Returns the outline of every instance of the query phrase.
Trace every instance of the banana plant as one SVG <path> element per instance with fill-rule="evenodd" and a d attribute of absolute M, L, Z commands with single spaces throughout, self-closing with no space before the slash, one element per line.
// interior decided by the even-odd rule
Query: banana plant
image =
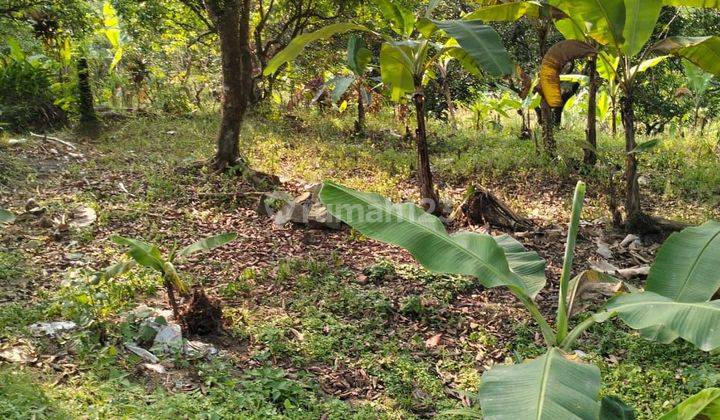
<path fill-rule="evenodd" d="M 482 122 L 486 120 L 491 116 L 494 116 L 497 123 L 500 116 L 507 118 L 511 118 L 507 111 L 516 111 L 522 109 L 522 103 L 519 99 L 511 97 L 510 92 L 506 92 L 499 97 L 484 95 L 479 98 L 476 102 L 472 104 L 471 109 L 474 115 L 476 129 L 480 129 L 484 127 Z"/>
<path fill-rule="evenodd" d="M 111 3 L 107 1 L 105 1 L 102 8 L 103 22 L 103 27 L 100 32 L 104 33 L 107 40 L 110 44 L 113 57 L 109 70 L 112 72 L 120 61 L 124 53 L 124 44 L 121 36 L 120 21 L 117 12 Z"/>
<path fill-rule="evenodd" d="M 700 109 L 703 103 L 706 94 L 711 85 L 714 75 L 706 72 L 690 62 L 685 61 L 683 62 L 687 86 L 691 94 L 693 105 L 693 127 L 697 128 L 699 119 Z"/>
<path fill-rule="evenodd" d="M 607 112 L 610 111 L 612 136 L 615 137 L 617 133 L 618 97 L 619 99 L 620 88 L 616 77 L 619 64 L 621 58 L 609 54 L 605 51 L 601 51 L 598 55 L 596 62 L 596 72 L 605 83 L 600 87 L 597 98 L 598 113 L 598 117 L 601 121 L 607 118 Z"/>
<path fill-rule="evenodd" d="M 441 90 L 445 98 L 449 118 L 454 134 L 458 130 L 456 110 L 452 97 L 448 80 L 450 63 L 454 60 L 452 56 L 448 55 L 439 59 L 436 64 L 436 68 L 438 73 Z"/>
<path fill-rule="evenodd" d="M 370 83 L 372 80 L 366 73 L 370 67 L 369 66 L 373 55 L 362 38 L 355 35 L 351 35 L 348 42 L 347 55 L 347 66 L 350 70 L 352 74 L 345 76 L 336 76 L 333 80 L 334 88 L 332 94 L 332 100 L 337 103 L 346 92 L 353 87 L 357 94 L 357 100 L 358 104 L 357 113 L 357 119 L 355 123 L 355 132 L 362 135 L 365 132 L 366 120 L 365 104 L 370 105 L 371 97 L 370 93 L 372 89 Z"/>
<path fill-rule="evenodd" d="M 633 92 L 641 69 L 657 64 L 669 56 L 678 57 L 689 61 L 711 74 L 720 74 L 720 62 L 716 58 L 720 53 L 720 36 L 692 37 L 670 37 L 648 46 L 663 6 L 678 6 L 720 8 L 720 3 L 716 1 L 654 0 L 549 0 L 549 4 L 565 13 L 567 17 L 556 24 L 567 39 L 549 49 L 541 66 L 540 86 L 542 94 L 551 105 L 559 105 L 560 91 L 559 71 L 569 61 L 585 57 L 599 57 L 600 48 L 619 58 L 619 64 L 615 74 L 621 94 L 621 117 L 625 132 L 626 164 L 626 197 L 625 202 L 626 228 L 631 231 L 653 229 L 652 220 L 642 212 L 638 179 L 637 158 L 633 152 L 636 148 L 634 106 Z M 646 59 L 653 53 L 661 56 Z"/>
<path fill-rule="evenodd" d="M 571 279 L 575 244 L 579 228 L 586 185 L 579 181 L 575 190 L 560 281 L 554 325 L 542 315 L 533 298 L 546 286 L 545 263 L 535 252 L 526 250 L 521 243 L 507 235 L 497 236 L 465 231 L 448 234 L 440 220 L 412 204 L 394 204 L 377 194 L 356 191 L 331 182 L 325 182 L 319 197 L 331 213 L 367 237 L 405 248 L 424 267 L 433 272 L 473 276 L 485 287 L 506 287 L 523 304 L 540 328 L 547 347 L 545 355 L 526 363 L 492 368 L 484 373 L 478 399 L 485 419 L 599 419 L 604 405 L 599 396 L 601 381 L 599 369 L 570 355 L 580 336 L 593 325 L 616 317 L 648 339 L 668 343 L 680 338 L 705 351 L 720 349 L 720 300 L 710 300 L 720 287 L 720 222 L 712 221 L 671 235 L 660 250 L 649 274 L 645 291 L 627 287 L 631 291 L 618 293 L 597 312 L 577 322 L 571 330 L 572 303 L 578 296 L 579 285 L 590 278 L 602 278 L 621 283 L 612 277 L 588 270 Z M 718 395 L 713 394 L 714 407 L 717 411 Z"/>
<path fill-rule="evenodd" d="M 141 240 L 112 235 L 111 240 L 115 243 L 128 248 L 127 255 L 131 260 L 121 261 L 105 269 L 104 274 L 108 278 L 116 276 L 131 270 L 136 264 L 156 271 L 161 277 L 176 321 L 181 322 L 182 320 L 175 295 L 176 291 L 182 295 L 188 293 L 188 285 L 179 275 L 174 264 L 178 258 L 185 258 L 198 252 L 209 251 L 233 241 L 237 238 L 237 233 L 226 233 L 209 237 L 200 240 L 179 250 L 174 248 L 165 258 L 157 246 Z"/>
<path fill-rule="evenodd" d="M 483 2 L 483 6 L 464 16 L 465 21 L 477 19 L 488 22 L 502 22 L 515 21 L 525 18 L 532 24 L 537 36 L 540 55 L 538 65 L 548 48 L 547 41 L 552 29 L 553 23 L 566 17 L 564 13 L 546 0 L 531 1 L 515 0 L 506 1 L 502 0 L 489 0 Z M 555 143 L 552 110 L 547 101 L 541 97 L 540 104 L 540 122 L 544 147 L 546 152 L 551 156 L 555 155 L 556 141 Z"/>
<path fill-rule="evenodd" d="M 441 211 L 439 196 L 434 186 L 428 153 L 424 88 L 432 74 L 431 69 L 444 57 L 451 56 L 472 73 L 479 74 L 481 69 L 494 77 L 512 74 L 515 68 L 497 33 L 490 27 L 477 20 L 434 21 L 430 19 L 436 1 L 431 1 L 421 17 L 389 0 L 376 0 L 375 2 L 388 23 L 390 35 L 376 32 L 362 25 L 348 22 L 330 25 L 314 32 L 298 36 L 269 62 L 265 70 L 266 75 L 273 73 L 282 65 L 296 58 L 309 43 L 352 31 L 363 31 L 383 40 L 380 50 L 380 69 L 382 82 L 389 89 L 392 100 L 398 102 L 410 94 L 415 107 L 417 124 L 415 139 L 418 157 L 418 176 L 421 196 L 427 210 L 437 213 Z"/>

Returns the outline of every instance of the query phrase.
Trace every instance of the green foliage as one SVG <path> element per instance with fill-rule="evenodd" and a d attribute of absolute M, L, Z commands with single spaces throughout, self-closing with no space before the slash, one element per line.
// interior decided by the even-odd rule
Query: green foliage
<path fill-rule="evenodd" d="M 284 370 L 266 367 L 246 371 L 244 377 L 243 388 L 246 392 L 257 393 L 264 396 L 266 400 L 272 402 L 281 412 L 290 409 L 306 404 L 305 398 L 306 390 L 300 383 L 287 379 Z"/>
<path fill-rule="evenodd" d="M 514 74 L 514 65 L 511 61 L 499 36 L 492 27 L 483 24 L 479 21 L 445 21 L 443 22 L 435 22 L 437 26 L 457 41 L 460 46 L 473 58 L 478 67 L 486 71 L 493 76 L 502 76 Z"/>
<path fill-rule="evenodd" d="M 284 64 L 296 58 L 308 44 L 312 42 L 329 38 L 337 34 L 352 31 L 363 31 L 368 29 L 363 26 L 351 23 L 339 23 L 330 25 L 315 32 L 303 34 L 293 39 L 291 43 L 284 49 L 273 57 L 265 68 L 264 73 L 267 76 L 275 72 Z"/>
<path fill-rule="evenodd" d="M 377 263 L 364 269 L 363 273 L 367 276 L 368 280 L 376 284 L 381 284 L 386 282 L 392 280 L 396 273 L 395 265 L 389 260 L 385 260 Z"/>
<path fill-rule="evenodd" d="M 496 367 L 483 374 L 483 384 L 480 389 L 479 400 L 484 416 L 492 418 L 570 418 L 587 419 L 598 418 L 600 407 L 598 396 L 600 388 L 600 370 L 594 366 L 569 360 L 557 349 L 551 347 L 546 354 L 527 363 L 504 367 Z"/>
<path fill-rule="evenodd" d="M 399 245 L 409 250 L 418 261 L 432 271 L 447 273 L 473 275 L 490 288 L 505 285 L 532 297 L 544 286 L 544 264 L 535 253 L 520 249 L 512 250 L 507 257 L 502 248 L 515 245 L 497 240 L 485 235 L 474 234 L 467 232 L 449 235 L 440 221 L 412 204 L 394 205 L 377 194 L 363 193 L 342 187 L 336 184 L 326 183 L 320 193 L 320 198 L 328 206 L 329 211 L 368 237 Z"/>
<path fill-rule="evenodd" d="M 675 55 L 683 58 L 691 62 L 711 74 L 720 74 L 720 63 L 712 58 L 720 49 L 720 37 L 714 36 L 707 36 L 705 37 L 670 37 L 653 46 L 653 50 L 663 53 Z"/>
<path fill-rule="evenodd" d="M 68 416 L 58 404 L 47 396 L 44 388 L 39 385 L 32 376 L 27 373 L 7 368 L 0 368 L 0 417 L 7 419 L 19 419 L 31 417 L 46 418 L 59 418 Z"/>
<path fill-rule="evenodd" d="M 219 291 L 221 295 L 227 298 L 237 298 L 249 294 L 253 287 L 254 283 L 258 280 L 258 276 L 252 268 L 246 268 L 234 281 L 228 284 Z"/>
<path fill-rule="evenodd" d="M 659 420 L 689 420 L 701 418 L 705 418 L 712 419 L 720 416 L 720 388 L 708 388 L 684 401 L 669 412 L 662 416 Z"/>
<path fill-rule="evenodd" d="M 186 292 L 188 288 L 187 284 L 180 278 L 173 264 L 177 257 L 187 257 L 197 252 L 208 251 L 231 242 L 237 238 L 237 233 L 226 233 L 202 239 L 186 247 L 181 249 L 177 253 L 174 248 L 167 258 L 163 257 L 158 247 L 140 240 L 115 236 L 112 237 L 113 242 L 130 248 L 126 253 L 139 265 L 155 270 L 162 276 L 164 281 L 170 284 L 175 288 L 182 293 Z M 108 268 L 105 272 L 105 277 L 110 277 L 119 274 L 132 268 L 133 267 L 125 262 L 120 262 L 115 265 Z"/>
<path fill-rule="evenodd" d="M 10 58 L 0 56 L 0 128 L 8 129 L 12 131 L 21 131 L 30 130 L 43 131 L 60 127 L 66 123 L 66 114 L 56 103 L 59 98 L 53 93 L 51 69 L 37 61 L 31 62 L 24 59 Z"/>
<path fill-rule="evenodd" d="M 24 259 L 21 254 L 14 252 L 0 251 L 0 282 L 7 283 L 20 277 L 26 274 L 25 271 L 25 266 Z"/>
<path fill-rule="evenodd" d="M 411 295 L 406 298 L 400 309 L 400 312 L 408 316 L 415 317 L 421 317 L 428 312 L 427 308 L 423 305 L 422 300 L 419 296 L 415 295 Z"/>
<path fill-rule="evenodd" d="M 681 233 L 674 233 L 665 242 L 657 256 L 657 261 L 652 267 L 647 280 L 646 290 L 660 294 L 680 302 L 696 302 L 710 300 L 715 293 L 720 287 L 720 278 L 714 269 L 720 262 L 720 222 L 710 221 L 700 226 L 688 228 Z"/>
<path fill-rule="evenodd" d="M 632 328 L 641 330 L 643 337 L 667 343 L 681 337 L 707 352 L 720 347 L 720 332 L 713 327 L 720 322 L 720 301 L 706 302 L 720 287 L 716 267 L 720 252 L 714 244 L 718 222 L 709 222 L 701 228 L 687 229 L 679 233 L 665 245 L 658 255 L 648 291 L 625 293 L 615 297 L 599 312 L 587 318 L 568 333 L 569 309 L 565 302 L 573 297 L 577 287 L 569 291 L 569 280 L 585 191 L 585 183 L 577 182 L 558 297 L 557 331 L 553 331 L 542 316 L 525 289 L 511 282 L 492 282 L 493 276 L 510 268 L 526 275 L 536 272 L 537 256 L 525 251 L 521 245 L 508 236 L 495 238 L 484 234 L 484 240 L 460 242 L 467 254 L 474 256 L 474 267 L 485 265 L 491 268 L 474 273 L 458 271 L 466 259 L 463 255 L 437 251 L 458 246 L 448 240 L 469 234 L 461 232 L 449 237 L 436 219 L 412 204 L 394 205 L 378 195 L 357 192 L 326 181 L 319 196 L 329 211 L 367 236 L 404 247 L 424 266 L 439 272 L 470 274 L 492 286 L 508 286 L 525 306 L 540 326 L 548 348 L 545 355 L 529 363 L 485 371 L 479 399 L 485 415 L 500 418 L 537 417 L 557 417 L 598 418 L 600 414 L 600 376 L 597 368 L 568 358 L 563 352 L 571 349 L 581 334 L 595 322 L 603 322 L 616 315 Z M 403 308 L 408 314 L 417 314 L 421 309 L 420 300 L 411 298 Z M 687 295 L 688 303 L 679 299 L 685 289 L 698 291 Z M 681 248 L 692 254 L 690 258 L 680 255 L 673 248 Z M 657 294 L 650 290 L 661 291 L 674 297 Z M 452 265 L 444 265 L 442 261 L 451 261 Z M 512 405 L 519 400 L 526 403 Z"/>
<path fill-rule="evenodd" d="M 351 35 L 348 42 L 347 57 L 348 66 L 353 71 L 356 76 L 362 76 L 372 59 L 372 53 L 368 48 L 363 38 L 353 35 Z"/>
<path fill-rule="evenodd" d="M 72 273 L 62 288 L 58 290 L 57 295 L 51 299 L 52 303 L 47 309 L 48 314 L 54 314 L 74 321 L 80 325 L 92 329 L 104 329 L 109 318 L 121 310 L 128 309 L 137 297 L 149 296 L 155 293 L 157 289 L 154 279 L 146 273 L 141 273 L 126 275 L 119 275 L 111 278 L 93 273 L 79 271 Z"/>

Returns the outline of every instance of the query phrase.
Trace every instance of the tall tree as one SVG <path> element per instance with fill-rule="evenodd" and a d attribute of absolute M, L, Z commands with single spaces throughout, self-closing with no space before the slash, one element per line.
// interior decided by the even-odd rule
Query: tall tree
<path fill-rule="evenodd" d="M 217 31 L 220 42 L 222 69 L 222 111 L 221 124 L 217 139 L 217 150 L 213 163 L 216 170 L 222 170 L 238 164 L 244 165 L 239 149 L 239 135 L 250 97 L 252 78 L 252 71 L 251 54 L 249 44 L 249 27 L 251 0 L 205 0 L 204 3 Z"/>

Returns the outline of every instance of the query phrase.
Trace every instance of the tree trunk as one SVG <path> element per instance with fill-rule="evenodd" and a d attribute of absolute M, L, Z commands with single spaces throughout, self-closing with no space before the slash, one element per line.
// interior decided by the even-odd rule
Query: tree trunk
<path fill-rule="evenodd" d="M 458 130 L 456 115 L 456 111 L 455 106 L 453 102 L 451 92 L 448 85 L 447 80 L 447 72 L 446 70 L 442 76 L 441 85 L 444 96 L 447 104 L 451 125 L 454 132 Z"/>
<path fill-rule="evenodd" d="M 220 130 L 217 139 L 217 150 L 213 164 L 216 170 L 224 170 L 242 162 L 239 150 L 239 137 L 242 124 L 247 108 L 252 86 L 252 80 L 251 76 L 252 68 L 249 44 L 249 18 L 250 0 L 204 0 L 208 12 L 215 24 L 219 35 L 221 55 L 223 83 L 222 113 Z"/>
<path fill-rule="evenodd" d="M 552 109 L 546 101 L 542 98 L 541 107 L 541 121 L 543 145 L 546 153 L 551 157 L 555 157 L 556 153 L 556 145 L 553 131 L 554 127 Z"/>
<path fill-rule="evenodd" d="M 415 137 L 418 156 L 418 180 L 420 184 L 420 189 L 422 201 L 422 205 L 425 210 L 434 214 L 439 214 L 441 210 L 438 195 L 434 188 L 433 180 L 430 165 L 428 148 L 427 143 L 427 136 L 425 114 L 425 100 L 424 93 L 420 87 L 413 96 L 413 100 L 416 110 L 417 128 Z"/>
<path fill-rule="evenodd" d="M 519 116 L 521 116 L 522 123 L 521 126 L 520 139 L 526 140 L 530 138 L 532 134 L 530 127 L 529 114 L 529 109 L 527 112 L 522 109 L 518 109 L 517 112 Z"/>
<path fill-rule="evenodd" d="M 613 223 L 613 227 L 619 230 L 622 226 L 622 217 L 621 213 L 618 208 L 616 191 L 615 184 L 615 169 L 610 169 L 608 180 L 607 192 L 608 198 L 608 206 L 612 216 Z"/>
<path fill-rule="evenodd" d="M 612 134 L 613 138 L 615 138 L 617 134 L 617 101 L 615 96 L 611 96 L 611 116 L 612 120 L 611 122 L 612 130 Z"/>
<path fill-rule="evenodd" d="M 596 103 L 597 85 L 596 56 L 592 56 L 589 65 L 588 105 L 587 115 L 586 138 L 587 146 L 584 150 L 584 163 L 589 166 L 594 166 L 597 162 L 597 156 L 596 152 L 597 144 L 596 121 L 596 113 L 597 107 Z"/>
<path fill-rule="evenodd" d="M 98 128 L 99 121 L 95 112 L 94 107 L 93 95 L 90 80 L 89 69 L 87 59 L 84 57 L 80 57 L 77 62 L 78 84 L 79 104 L 80 122 L 82 130 L 94 130 Z"/>
<path fill-rule="evenodd" d="M 543 145 L 546 153 L 551 157 L 555 157 L 556 153 L 556 145 L 554 137 L 553 116 L 552 108 L 549 105 L 544 98 L 541 98 L 540 113 L 540 121 L 542 132 Z M 540 65 L 548 49 L 547 44 L 547 38 L 550 27 L 547 21 L 541 20 L 537 30 L 538 32 L 538 36 L 540 59 Z"/>
<path fill-rule="evenodd" d="M 563 105 L 556 107 L 552 108 L 553 129 L 554 128 L 561 128 L 563 115 L 564 106 L 567 101 L 563 98 Z"/>
<path fill-rule="evenodd" d="M 363 88 L 361 83 L 357 83 L 358 105 L 358 109 L 357 120 L 355 123 L 355 130 L 356 134 L 363 135 L 365 132 L 365 119 L 366 121 L 365 114 L 366 116 L 363 97 Z"/>
<path fill-rule="evenodd" d="M 626 153 L 626 171 L 625 175 L 626 187 L 625 207 L 627 224 L 627 228 L 631 230 L 634 223 L 642 217 L 642 213 L 640 201 L 640 189 L 638 181 L 637 159 L 635 153 L 629 153 L 636 148 L 633 102 L 632 92 L 625 92 L 625 96 L 621 100 L 621 113 L 623 125 L 625 133 Z"/>
<path fill-rule="evenodd" d="M 175 321 L 182 325 L 183 325 L 183 321 L 180 312 L 179 308 L 174 292 L 174 287 L 170 280 L 164 278 L 164 284 L 168 298 L 169 303 L 170 303 Z"/>

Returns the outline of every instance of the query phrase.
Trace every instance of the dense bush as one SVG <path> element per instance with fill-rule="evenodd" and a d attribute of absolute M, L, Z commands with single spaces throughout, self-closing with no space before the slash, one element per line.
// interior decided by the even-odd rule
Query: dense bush
<path fill-rule="evenodd" d="M 685 85 L 682 74 L 675 71 L 668 66 L 658 66 L 648 70 L 642 82 L 637 84 L 635 92 L 636 106 L 636 118 L 638 123 L 642 124 L 643 131 L 648 135 L 663 132 L 667 125 L 673 121 L 680 122 L 683 116 L 691 115 L 691 102 L 681 99 L 678 95 L 679 90 Z"/>
<path fill-rule="evenodd" d="M 4 59 L 0 61 L 0 127 L 12 131 L 38 130 L 42 131 L 64 125 L 68 121 L 65 113 L 57 104 L 51 87 L 52 83 L 50 71 L 40 65 L 23 60 Z"/>

